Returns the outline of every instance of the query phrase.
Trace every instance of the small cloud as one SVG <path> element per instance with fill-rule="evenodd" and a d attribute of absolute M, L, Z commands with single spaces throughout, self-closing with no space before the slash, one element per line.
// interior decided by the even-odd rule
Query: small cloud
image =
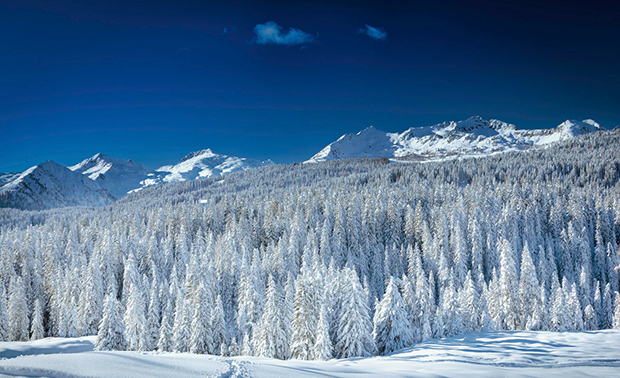
<path fill-rule="evenodd" d="M 191 48 L 187 47 L 182 47 L 178 49 L 179 51 L 184 52 L 190 52 L 191 50 Z"/>
<path fill-rule="evenodd" d="M 225 35 L 232 34 L 237 32 L 237 27 L 235 26 L 227 26 L 223 28 L 221 32 L 221 35 Z"/>
<path fill-rule="evenodd" d="M 358 33 L 367 35 L 369 37 L 376 40 L 381 41 L 386 39 L 387 37 L 387 33 L 383 28 L 379 28 L 371 26 L 367 24 L 366 23 L 365 28 L 359 28 Z"/>
<path fill-rule="evenodd" d="M 316 37 L 298 29 L 291 28 L 286 32 L 282 33 L 282 27 L 273 21 L 269 21 L 264 24 L 257 24 L 254 29 L 256 36 L 254 40 L 257 44 L 267 45 L 265 44 L 286 45 L 290 46 L 295 45 L 302 45 L 314 41 Z"/>

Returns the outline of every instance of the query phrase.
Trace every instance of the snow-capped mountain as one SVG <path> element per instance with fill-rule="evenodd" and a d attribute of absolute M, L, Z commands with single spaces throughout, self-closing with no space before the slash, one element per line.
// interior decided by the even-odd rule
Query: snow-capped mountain
<path fill-rule="evenodd" d="M 158 185 L 163 183 L 202 179 L 273 164 L 272 160 L 262 161 L 213 153 L 210 149 L 189 153 L 178 164 L 163 166 L 154 171 L 141 164 L 130 160 L 124 161 L 99 153 L 68 168 L 51 161 L 46 162 L 33 167 L 22 173 L 14 173 L 0 174 L 0 207 L 27 209 L 45 209 L 70 206 L 99 206 L 106 205 L 131 193 L 149 186 Z"/>
<path fill-rule="evenodd" d="M 522 150 L 571 138 L 580 135 L 602 130 L 601 126 L 592 120 L 577 121 L 569 119 L 553 129 L 518 130 L 514 125 L 494 119 L 488 120 L 475 116 L 463 121 L 452 121 L 425 127 L 411 128 L 401 133 L 386 133 L 371 126 L 355 134 L 346 134 L 327 146 L 306 162 L 317 162 L 336 159 L 378 157 L 410 159 L 429 159 L 460 155 L 480 155 L 507 151 Z"/>
<path fill-rule="evenodd" d="M 0 187 L 0 207 L 9 207 L 30 210 L 37 210 L 71 206 L 103 206 L 111 203 L 116 199 L 94 181 L 82 175 L 52 161 L 47 161 L 25 171 L 11 181 Z"/>
<path fill-rule="evenodd" d="M 129 160 L 126 161 L 113 158 L 105 154 L 99 153 L 73 166 L 69 167 L 70 170 L 81 173 L 97 183 L 115 197 L 120 198 L 124 197 L 129 192 L 141 186 L 140 182 L 146 179 L 151 170 L 142 164 Z"/>
<path fill-rule="evenodd" d="M 141 186 L 138 190 L 144 187 L 170 182 L 197 180 L 206 178 L 219 176 L 230 173 L 275 164 L 270 160 L 262 161 L 220 154 L 215 153 L 210 149 L 206 149 L 187 154 L 177 165 L 168 165 L 160 167 L 156 171 L 149 174 L 147 179 L 141 182 Z"/>

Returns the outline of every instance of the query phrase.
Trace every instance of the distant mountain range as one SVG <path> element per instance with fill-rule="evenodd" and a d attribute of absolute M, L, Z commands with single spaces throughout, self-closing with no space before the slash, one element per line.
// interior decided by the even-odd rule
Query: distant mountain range
<path fill-rule="evenodd" d="M 133 192 L 138 191 L 146 187 L 163 183 L 202 179 L 267 165 L 275 164 L 270 160 L 261 161 L 213 153 L 210 149 L 189 153 L 177 164 L 164 166 L 153 171 L 141 164 L 130 160 L 124 161 L 99 153 L 73 166 L 66 167 L 51 161 L 34 166 L 22 173 L 0 174 L 0 207 L 6 207 L 30 210 L 37 210 L 71 206 L 104 206 Z"/>
<path fill-rule="evenodd" d="M 306 162 L 317 162 L 337 159 L 379 157 L 408 160 L 437 159 L 455 156 L 470 156 L 529 149 L 534 146 L 541 146 L 603 129 L 593 120 L 576 121 L 568 120 L 552 129 L 519 130 L 513 125 L 495 119 L 485 120 L 478 116 L 457 122 L 451 121 L 431 126 L 411 128 L 401 133 L 387 133 L 371 126 L 355 134 L 346 134 L 328 145 Z"/>
<path fill-rule="evenodd" d="M 202 179 L 274 164 L 271 160 L 262 161 L 214 153 L 209 148 L 188 154 L 176 164 L 163 166 L 154 170 L 131 160 L 119 160 L 104 154 L 97 154 L 73 166 L 66 167 L 50 161 L 34 166 L 22 173 L 0 173 L 0 207 L 7 207 L 34 210 L 73 206 L 101 206 L 109 204 L 129 194 L 150 186 L 173 182 Z M 356 158 L 389 158 L 393 160 L 433 160 L 464 156 L 477 156 L 509 151 L 525 150 L 535 146 L 542 146 L 601 130 L 601 126 L 592 120 L 577 121 L 568 120 L 551 129 L 521 130 L 512 125 L 495 119 L 485 120 L 480 117 L 472 117 L 463 121 L 452 121 L 425 127 L 410 128 L 401 133 L 387 133 L 371 126 L 355 134 L 346 134 L 328 145 L 305 163 L 316 163 L 328 160 Z"/>

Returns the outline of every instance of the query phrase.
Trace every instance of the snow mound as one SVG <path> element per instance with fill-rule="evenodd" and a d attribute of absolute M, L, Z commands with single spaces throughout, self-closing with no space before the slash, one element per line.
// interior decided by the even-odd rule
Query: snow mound
<path fill-rule="evenodd" d="M 279 360 L 255 357 L 239 357 L 225 358 L 216 356 L 151 352 L 93 352 L 94 337 L 60 339 L 56 338 L 25 342 L 0 342 L 0 375 L 13 376 L 95 377 L 228 377 L 346 377 L 487 377 L 508 376 L 553 377 L 587 376 L 594 377 L 620 377 L 620 346 L 617 341 L 620 336 L 620 329 L 583 332 L 548 332 L 516 331 L 486 332 L 427 341 L 382 357 L 360 358 L 324 361 Z"/>

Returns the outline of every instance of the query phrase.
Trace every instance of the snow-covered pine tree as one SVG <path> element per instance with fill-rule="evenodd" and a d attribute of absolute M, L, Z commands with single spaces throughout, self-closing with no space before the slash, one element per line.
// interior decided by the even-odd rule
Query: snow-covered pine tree
<path fill-rule="evenodd" d="M 140 277 L 139 273 L 137 269 L 135 258 L 132 250 L 125 259 L 124 262 L 124 266 L 122 286 L 122 292 L 121 303 L 126 304 L 129 297 L 132 284 L 136 286 L 140 285 Z"/>
<path fill-rule="evenodd" d="M 157 350 L 164 352 L 169 352 L 173 351 L 174 347 L 173 334 L 173 322 L 174 314 L 173 310 L 174 306 L 172 299 L 173 298 L 169 298 L 168 302 L 162 313 L 162 320 L 159 332 L 159 336 L 157 344 Z"/>
<path fill-rule="evenodd" d="M 458 295 L 459 311 L 461 316 L 463 327 L 463 332 L 467 333 L 479 331 L 481 327 L 479 320 L 479 317 L 481 313 L 480 306 L 480 299 L 471 275 L 471 271 L 468 271 L 462 288 Z"/>
<path fill-rule="evenodd" d="M 615 292 L 614 301 L 614 306 L 613 321 L 612 328 L 616 329 L 620 329 L 620 294 L 619 292 Z"/>
<path fill-rule="evenodd" d="M 540 288 L 536 272 L 527 241 L 526 240 L 522 253 L 518 293 L 519 299 L 518 307 L 519 309 L 519 329 L 529 329 L 528 324 L 532 327 L 536 322 L 532 320 L 532 315 L 538 311 L 540 311 Z"/>
<path fill-rule="evenodd" d="M 417 340 L 413 341 L 419 342 L 426 341 L 432 337 L 431 319 L 432 315 L 432 305 L 430 297 L 430 289 L 425 275 L 420 269 L 420 274 L 417 275 L 416 286 L 416 294 L 419 310 L 419 311 L 413 321 L 415 326 L 419 327 L 417 332 L 418 336 Z"/>
<path fill-rule="evenodd" d="M 311 266 L 303 265 L 302 272 L 295 282 L 294 309 L 291 331 L 290 352 L 292 358 L 307 360 L 312 359 L 313 351 L 316 338 L 317 323 L 322 299 L 320 295 L 319 287 L 315 284 L 315 277 L 313 277 Z"/>
<path fill-rule="evenodd" d="M 568 314 L 568 309 L 566 301 L 566 295 L 562 287 L 558 283 L 554 291 L 553 290 L 553 295 L 550 299 L 551 310 L 550 321 L 550 330 L 555 331 L 565 331 L 569 329 L 569 325 L 570 321 Z"/>
<path fill-rule="evenodd" d="M 160 332 L 160 313 L 159 294 L 158 296 L 159 288 L 154 278 L 149 297 L 149 302 L 146 315 L 145 314 L 146 322 L 144 328 L 143 344 L 141 349 L 145 351 L 151 351 L 156 350 Z"/>
<path fill-rule="evenodd" d="M 608 282 L 605 286 L 604 293 L 602 298 L 601 311 L 601 329 L 608 329 L 613 327 L 613 317 L 614 305 L 613 301 L 614 299 L 612 296 L 611 286 Z"/>
<path fill-rule="evenodd" d="M 585 307 L 584 312 L 584 329 L 587 330 L 596 330 L 598 325 L 597 322 L 597 316 L 592 304 L 589 304 Z"/>
<path fill-rule="evenodd" d="M 130 283 L 129 292 L 127 300 L 126 308 L 123 319 L 125 326 L 125 335 L 128 345 L 128 350 L 132 350 L 136 351 L 140 350 L 145 343 L 144 340 L 145 334 L 144 329 L 146 322 L 145 312 L 146 306 L 140 287 L 133 283 Z"/>
<path fill-rule="evenodd" d="M 87 274 L 85 274 L 85 279 L 83 297 L 79 304 L 78 312 L 80 328 L 80 335 L 93 335 L 97 333 L 103 310 L 104 291 L 102 277 L 98 259 L 92 256 L 88 266 Z"/>
<path fill-rule="evenodd" d="M 272 358 L 285 359 L 288 352 L 288 347 L 284 324 L 283 325 L 284 318 L 282 313 L 283 305 L 283 301 L 282 294 L 276 285 L 271 274 L 268 279 L 265 309 L 258 325 L 255 329 L 253 340 L 254 353 L 259 356 Z"/>
<path fill-rule="evenodd" d="M 584 325 L 583 322 L 583 313 L 579 299 L 575 282 L 571 286 L 571 290 L 567 298 L 567 304 L 568 314 L 570 318 L 570 330 L 580 331 L 583 330 Z"/>
<path fill-rule="evenodd" d="M 333 358 L 333 345 L 330 338 L 329 330 L 330 326 L 327 320 L 329 317 L 327 307 L 324 303 L 321 307 L 318 325 L 316 342 L 314 346 L 313 357 L 316 360 L 328 360 Z"/>
<path fill-rule="evenodd" d="M 237 322 L 240 335 L 247 333 L 251 341 L 253 327 L 259 323 L 261 315 L 263 311 L 265 298 L 265 290 L 260 256 L 255 248 L 252 258 L 252 263 L 248 266 L 246 258 L 243 262 L 239 287 L 238 301 L 237 306 Z"/>
<path fill-rule="evenodd" d="M 228 348 L 227 345 L 227 334 L 225 317 L 223 305 L 222 300 L 220 295 L 218 294 L 216 298 L 215 306 L 212 311 L 211 316 L 211 326 L 213 345 L 214 348 L 212 353 L 216 354 L 218 353 L 223 356 L 226 356 Z M 221 352 L 224 350 L 224 353 Z"/>
<path fill-rule="evenodd" d="M 502 239 L 499 243 L 498 247 L 500 254 L 500 275 L 499 286 L 502 320 L 502 328 L 509 330 L 515 330 L 520 328 L 520 323 L 518 318 L 519 314 L 518 282 L 517 272 L 515 262 L 515 254 L 511 244 L 507 239 Z"/>
<path fill-rule="evenodd" d="M 409 279 L 407 274 L 403 274 L 401 280 L 401 284 L 402 298 L 404 302 L 405 306 L 405 310 L 411 322 L 410 326 L 411 330 L 412 342 L 415 343 L 419 341 L 419 333 L 420 327 L 419 320 L 419 316 L 420 311 L 418 307 L 418 299 L 417 299 L 413 283 L 415 283 Z"/>
<path fill-rule="evenodd" d="M 29 339 L 29 316 L 26 298 L 26 294 L 22 278 L 18 276 L 14 276 L 11 280 L 9 292 L 8 310 L 9 330 L 8 334 L 9 338 L 9 341 L 25 341 Z"/>
<path fill-rule="evenodd" d="M 95 350 L 126 350 L 128 346 L 125 336 L 125 332 L 123 323 L 119 309 L 119 303 L 114 294 L 110 293 L 106 296 L 104 303 L 103 316 L 100 324 L 95 346 Z"/>
<path fill-rule="evenodd" d="M 390 277 L 385 293 L 375 312 L 374 321 L 373 338 L 379 354 L 384 355 L 413 344 L 413 340 L 411 326 L 411 321 L 406 311 L 405 304 L 398 289 L 393 277 Z"/>
<path fill-rule="evenodd" d="M 4 280 L 0 279 L 0 341 L 8 341 L 9 335 L 9 320 L 7 304 L 7 299 L 5 287 Z"/>
<path fill-rule="evenodd" d="M 458 302 L 458 297 L 454 287 L 453 280 L 449 279 L 446 284 L 441 293 L 441 304 L 439 310 L 441 313 L 441 317 L 444 327 L 444 336 L 451 336 L 463 333 L 463 326 L 462 315 L 460 311 L 461 306 Z"/>
<path fill-rule="evenodd" d="M 189 352 L 189 342 L 191 335 L 191 318 L 192 310 L 190 301 L 185 299 L 184 293 L 180 290 L 178 291 L 174 315 L 174 321 L 172 331 L 172 339 L 173 351 L 181 353 Z"/>
<path fill-rule="evenodd" d="M 345 266 L 342 272 L 343 286 L 349 288 L 343 294 L 341 310 L 339 321 L 338 338 L 335 348 L 335 353 L 338 358 L 363 357 L 373 355 L 376 349 L 372 335 L 372 325 L 369 318 L 369 310 L 362 285 L 359 280 L 356 271 Z"/>
<path fill-rule="evenodd" d="M 191 301 L 193 309 L 191 324 L 191 332 L 190 339 L 185 341 L 189 343 L 189 350 L 191 353 L 202 354 L 208 353 L 214 349 L 210 322 L 211 310 L 211 305 L 207 298 L 207 291 L 203 283 L 199 283 L 197 288 Z"/>
<path fill-rule="evenodd" d="M 41 339 L 45 337 L 44 324 L 44 314 L 43 305 L 40 299 L 38 297 L 34 303 L 34 309 L 30 332 L 30 340 L 36 340 Z"/>

